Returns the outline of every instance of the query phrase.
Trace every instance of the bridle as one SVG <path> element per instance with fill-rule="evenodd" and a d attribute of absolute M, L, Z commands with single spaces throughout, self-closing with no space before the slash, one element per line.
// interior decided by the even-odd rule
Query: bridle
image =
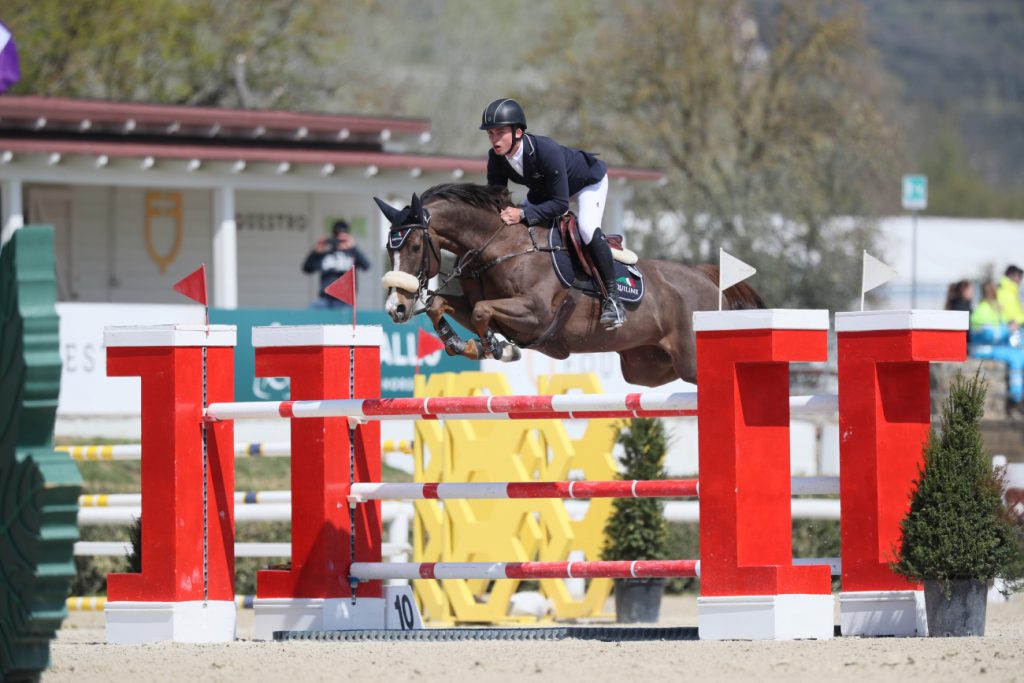
<path fill-rule="evenodd" d="M 429 289 L 428 284 L 430 277 L 430 263 L 431 253 L 436 258 L 440 272 L 440 265 L 441 261 L 440 250 L 431 237 L 429 228 L 431 216 L 428 210 L 424 208 L 418 221 L 405 223 L 399 227 L 390 229 L 388 240 L 388 248 L 390 252 L 398 252 L 415 230 L 422 230 L 426 249 L 415 277 L 417 281 L 417 288 L 413 296 L 414 300 L 420 300 L 425 291 L 428 296 L 425 307 L 413 312 L 417 314 L 424 312 L 429 306 L 437 292 Z M 389 275 L 392 271 L 384 275 Z"/>
<path fill-rule="evenodd" d="M 413 315 L 423 313 L 430 308 L 433 300 L 452 280 L 464 277 L 479 280 L 483 273 L 499 264 L 516 257 L 536 252 L 550 252 L 562 250 L 560 248 L 542 247 L 537 242 L 533 226 L 526 226 L 531 240 L 531 247 L 523 251 L 502 255 L 475 267 L 470 268 L 482 256 L 484 251 L 501 233 L 504 224 L 499 225 L 481 247 L 470 249 L 460 257 L 450 273 L 445 273 L 440 270 L 441 260 L 440 249 L 431 237 L 430 228 L 431 214 L 424 207 L 419 221 L 405 223 L 389 232 L 388 248 L 392 253 L 400 250 L 414 230 L 423 230 L 423 240 L 427 247 L 416 275 L 417 289 L 413 296 L 414 300 L 419 300 L 426 294 L 423 307 L 414 311 Z M 428 284 L 430 278 L 431 254 L 436 258 L 438 265 L 437 275 L 442 276 L 438 289 L 429 289 Z"/>

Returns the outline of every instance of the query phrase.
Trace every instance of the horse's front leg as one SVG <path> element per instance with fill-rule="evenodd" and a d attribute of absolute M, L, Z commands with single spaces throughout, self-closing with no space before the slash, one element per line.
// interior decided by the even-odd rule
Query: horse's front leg
<path fill-rule="evenodd" d="M 501 360 L 517 360 L 520 356 L 519 350 L 515 346 L 501 342 L 496 338 L 490 328 L 491 322 L 495 321 L 506 329 L 521 330 L 525 331 L 539 326 L 539 318 L 535 310 L 532 300 L 526 297 L 512 297 L 510 298 L 478 301 L 473 308 L 471 318 L 472 326 L 479 336 L 479 343 L 483 348 L 484 353 Z"/>
<path fill-rule="evenodd" d="M 455 314 L 456 310 L 444 296 L 435 296 L 426 310 L 427 314 L 444 345 L 446 353 L 451 356 L 466 355 L 467 347 L 467 342 L 459 337 L 444 316 L 448 314 Z"/>
<path fill-rule="evenodd" d="M 489 328 L 477 339 L 463 340 L 454 330 L 444 316 L 451 315 L 459 322 L 467 327 L 474 328 L 470 304 L 465 297 L 457 296 L 448 297 L 436 296 L 426 311 L 445 347 L 446 353 L 453 356 L 460 355 L 472 360 L 480 360 L 488 355 L 504 362 L 512 362 L 521 359 L 521 351 L 515 344 L 498 340 Z"/>

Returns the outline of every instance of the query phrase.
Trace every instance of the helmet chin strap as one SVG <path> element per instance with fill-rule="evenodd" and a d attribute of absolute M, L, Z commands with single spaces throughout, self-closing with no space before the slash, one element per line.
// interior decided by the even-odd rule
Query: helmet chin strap
<path fill-rule="evenodd" d="M 511 156 L 514 152 L 517 144 L 521 144 L 525 133 L 521 133 L 518 137 L 515 133 L 515 130 L 522 130 L 520 129 L 513 129 L 513 140 L 509 150 L 505 155 L 506 157 Z"/>

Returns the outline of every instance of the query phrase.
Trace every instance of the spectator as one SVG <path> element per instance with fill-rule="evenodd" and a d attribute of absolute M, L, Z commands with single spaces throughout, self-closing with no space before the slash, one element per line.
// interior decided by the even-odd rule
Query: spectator
<path fill-rule="evenodd" d="M 1014 329 L 1018 328 L 1024 321 L 1024 312 L 1021 307 L 1019 297 L 1019 287 L 1024 271 L 1016 265 L 1009 265 L 1004 276 L 999 283 L 997 291 L 998 302 L 1002 315 L 1002 321 Z"/>
<path fill-rule="evenodd" d="M 982 337 L 985 329 L 998 329 L 1002 324 L 1002 316 L 998 302 L 996 286 L 991 282 L 985 282 L 982 286 L 982 297 L 978 304 L 970 314 L 970 326 L 972 335 Z"/>
<path fill-rule="evenodd" d="M 970 313 L 972 309 L 974 290 L 973 283 L 968 280 L 960 280 L 951 284 L 948 289 L 945 306 L 945 310 L 962 311 Z M 966 334 L 968 342 L 970 338 L 969 329 Z"/>
<path fill-rule="evenodd" d="M 320 272 L 320 294 L 310 307 L 312 309 L 334 309 L 347 308 L 347 304 L 327 294 L 324 290 L 336 280 L 354 267 L 360 270 L 368 270 L 371 264 L 356 244 L 350 233 L 349 224 L 343 220 L 337 220 L 332 227 L 333 237 L 324 236 L 319 239 L 315 247 L 308 255 L 301 269 L 306 273 Z"/>
<path fill-rule="evenodd" d="M 982 286 L 982 299 L 970 316 L 969 351 L 972 357 L 998 360 L 1006 363 L 1008 375 L 1007 408 L 1008 413 L 1014 413 L 1024 409 L 1024 349 L 1019 347 L 1019 337 L 1017 333 L 1012 333 L 1009 325 L 1004 322 L 1005 316 L 1000 309 L 996 287 L 989 281 Z"/>

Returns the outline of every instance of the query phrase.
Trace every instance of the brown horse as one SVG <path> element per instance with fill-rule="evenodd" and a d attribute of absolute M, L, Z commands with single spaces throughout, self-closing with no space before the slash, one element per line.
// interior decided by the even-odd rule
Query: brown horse
<path fill-rule="evenodd" d="M 495 330 L 516 346 L 533 349 L 560 360 L 573 353 L 618 351 L 623 377 L 627 382 L 654 387 L 679 378 L 693 383 L 697 379 L 693 311 L 718 309 L 718 269 L 714 266 L 689 266 L 667 261 L 641 259 L 637 265 L 644 275 L 645 295 L 629 312 L 625 325 L 609 332 L 599 324 L 600 299 L 562 285 L 554 273 L 548 239 L 550 227 L 506 226 L 499 217 L 500 209 L 511 204 L 508 189 L 470 184 L 443 184 L 428 189 L 421 199 L 414 194 L 410 205 L 400 210 L 374 198 L 392 226 L 388 245 L 392 268 L 382 281 L 388 292 L 386 310 L 396 323 L 410 321 L 417 301 L 425 300 L 425 310 L 444 342 L 448 354 L 480 359 L 488 354 L 509 361 L 519 357 L 518 349 L 495 338 Z M 458 258 L 452 273 L 440 273 L 444 284 L 457 278 L 463 290 L 461 297 L 429 291 L 428 281 L 439 274 L 441 249 L 451 252 Z M 723 306 L 730 309 L 765 308 L 762 298 L 751 288 L 743 283 L 726 289 Z M 447 313 L 480 336 L 478 340 L 461 341 L 444 318 Z"/>

